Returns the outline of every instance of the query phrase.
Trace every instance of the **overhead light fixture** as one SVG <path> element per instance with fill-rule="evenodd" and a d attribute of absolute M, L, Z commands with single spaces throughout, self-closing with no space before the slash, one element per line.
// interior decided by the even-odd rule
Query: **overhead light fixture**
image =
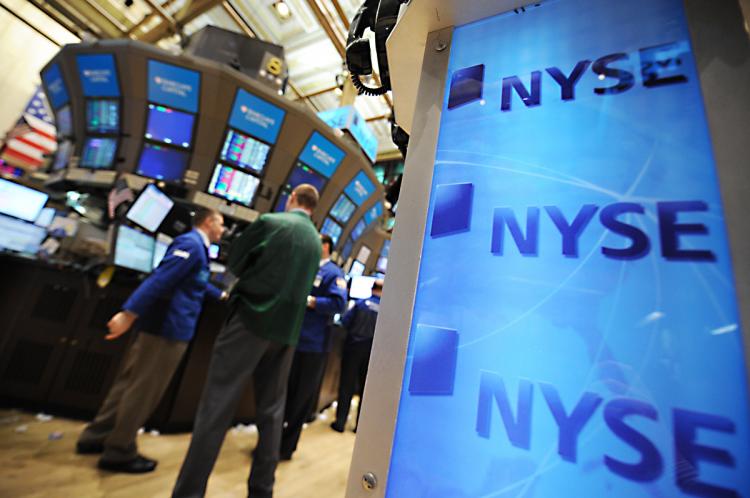
<path fill-rule="evenodd" d="M 272 5 L 276 13 L 281 20 L 286 20 L 290 18 L 292 14 L 291 10 L 288 4 L 284 0 L 280 0 L 272 4 Z"/>

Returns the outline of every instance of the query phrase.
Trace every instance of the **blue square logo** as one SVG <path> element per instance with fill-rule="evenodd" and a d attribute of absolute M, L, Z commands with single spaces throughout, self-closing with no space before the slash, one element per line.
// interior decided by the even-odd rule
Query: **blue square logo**
<path fill-rule="evenodd" d="M 458 334 L 456 330 L 426 325 L 418 324 L 416 328 L 415 336 L 412 350 L 414 354 L 409 385 L 409 393 L 415 395 L 452 395 L 454 387 L 457 356 Z"/>
<path fill-rule="evenodd" d="M 446 184 L 438 185 L 435 190 L 435 199 L 430 236 L 435 237 L 459 233 L 470 229 L 472 208 L 473 188 L 473 183 L 460 183 L 458 184 Z"/>
<path fill-rule="evenodd" d="M 484 64 L 480 64 L 458 70 L 452 75 L 449 93 L 448 105 L 448 109 L 452 109 L 469 103 L 477 100 L 481 100 L 483 94 Z"/>

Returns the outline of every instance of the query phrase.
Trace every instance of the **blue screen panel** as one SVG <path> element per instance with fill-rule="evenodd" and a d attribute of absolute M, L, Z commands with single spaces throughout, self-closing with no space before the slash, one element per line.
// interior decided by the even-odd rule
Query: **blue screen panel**
<path fill-rule="evenodd" d="M 262 172 L 267 161 L 270 151 L 270 146 L 251 137 L 230 129 L 227 133 L 225 140 L 220 153 L 220 160 L 229 162 L 236 166 L 252 170 L 258 173 Z"/>
<path fill-rule="evenodd" d="M 366 228 L 367 226 L 364 220 L 364 217 L 357 222 L 357 223 L 352 230 L 351 235 L 350 235 L 352 239 L 358 239 L 362 234 Z"/>
<path fill-rule="evenodd" d="M 46 237 L 47 233 L 46 228 L 25 222 L 21 220 L 0 215 L 0 250 L 5 250 L 27 254 L 35 254 L 39 251 L 40 245 Z"/>
<path fill-rule="evenodd" d="M 156 241 L 153 237 L 121 224 L 118 228 L 114 253 L 114 264 L 126 268 L 145 273 L 151 273 Z"/>
<path fill-rule="evenodd" d="M 351 121 L 348 129 L 359 145 L 373 163 L 376 159 L 378 147 L 378 142 L 377 137 L 371 129 L 364 118 L 355 109 L 352 114 Z"/>
<path fill-rule="evenodd" d="M 557 0 L 454 28 L 442 109 L 422 251 L 387 486 L 386 497 L 595 497 L 622 498 L 645 497 L 746 496 L 750 487 L 750 418 L 741 325 L 720 194 L 700 84 L 682 0 Z"/>
<path fill-rule="evenodd" d="M 248 206 L 251 204 L 260 182 L 258 178 L 235 168 L 219 164 L 216 166 L 209 184 L 208 193 L 222 198 Z"/>
<path fill-rule="evenodd" d="M 242 89 L 238 90 L 229 120 L 229 125 L 252 135 L 271 144 L 275 143 L 282 125 L 286 111 L 269 103 Z"/>
<path fill-rule="evenodd" d="M 58 135 L 64 137 L 70 137 L 73 133 L 72 115 L 70 106 L 66 105 L 55 112 L 55 123 Z"/>
<path fill-rule="evenodd" d="M 194 129 L 195 115 L 175 110 L 161 105 L 149 104 L 145 137 L 152 140 L 169 144 L 184 148 L 190 148 Z"/>
<path fill-rule="evenodd" d="M 57 63 L 50 65 L 48 69 L 42 73 L 42 79 L 48 98 L 54 109 L 58 109 L 64 105 L 69 103 L 70 99 L 66 85 L 61 73 L 59 65 Z"/>
<path fill-rule="evenodd" d="M 120 128 L 120 105 L 119 100 L 99 99 L 95 100 L 86 100 L 86 131 L 89 133 L 94 133 L 109 134 L 118 133 Z"/>
<path fill-rule="evenodd" d="M 335 246 L 336 246 L 343 230 L 341 226 L 331 218 L 327 217 L 324 222 L 321 228 L 321 232 L 330 236 L 333 240 Z"/>
<path fill-rule="evenodd" d="M 189 152 L 150 143 L 145 143 L 136 169 L 137 174 L 155 179 L 167 181 L 179 181 L 183 179 L 184 172 L 187 168 L 190 158 Z"/>
<path fill-rule="evenodd" d="M 120 97 L 120 92 L 117 73 L 114 56 L 111 54 L 78 54 L 76 59 L 84 97 Z"/>
<path fill-rule="evenodd" d="M 329 213 L 330 216 L 343 224 L 346 224 L 356 209 L 354 203 L 343 194 L 341 194 Z"/>
<path fill-rule="evenodd" d="M 200 92 L 200 72 L 153 60 L 148 60 L 148 101 L 194 113 L 198 111 Z"/>
<path fill-rule="evenodd" d="M 351 254 L 353 247 L 353 240 L 350 236 L 346 242 L 342 250 L 342 257 L 344 260 L 348 259 Z"/>
<path fill-rule="evenodd" d="M 47 201 L 49 196 L 43 192 L 0 178 L 0 213 L 31 222 L 36 220 Z"/>
<path fill-rule="evenodd" d="M 381 202 L 378 202 L 371 208 L 367 210 L 364 216 L 365 222 L 368 225 L 374 221 L 378 218 L 383 214 L 383 206 Z"/>
<path fill-rule="evenodd" d="M 359 206 L 369 198 L 375 192 L 375 186 L 373 183 L 364 171 L 360 171 L 348 185 L 345 189 L 346 194 Z"/>
<path fill-rule="evenodd" d="M 114 138 L 89 137 L 85 139 L 80 161 L 80 166 L 84 168 L 104 169 L 108 169 L 112 167 L 114 162 L 118 144 L 118 140 Z"/>
<path fill-rule="evenodd" d="M 314 132 L 311 137 L 305 145 L 298 159 L 328 178 L 331 177 L 345 156 L 344 152 L 327 139 L 317 132 Z"/>
<path fill-rule="evenodd" d="M 277 202 L 275 211 L 278 212 L 284 211 L 288 197 L 292 190 L 297 186 L 305 183 L 313 185 L 321 193 L 328 180 L 304 164 L 298 163 L 290 173 L 289 177 L 283 188 L 279 199 Z"/>

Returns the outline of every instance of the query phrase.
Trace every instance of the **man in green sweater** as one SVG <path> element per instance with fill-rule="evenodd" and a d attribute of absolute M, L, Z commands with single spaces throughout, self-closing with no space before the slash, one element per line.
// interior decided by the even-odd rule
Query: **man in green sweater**
<path fill-rule="evenodd" d="M 312 185 L 305 184 L 297 186 L 290 196 L 284 213 L 263 214 L 233 242 L 227 268 L 238 279 L 230 298 L 231 312 L 215 343 L 207 379 L 200 402 L 189 448 L 173 491 L 173 497 L 202 497 L 205 493 L 207 482 L 247 382 L 253 376 L 256 407 L 256 422 L 259 433 L 248 484 L 248 496 L 252 498 L 272 498 L 275 469 L 278 463 L 288 376 L 306 307 L 306 301 L 318 269 L 321 252 L 319 235 L 310 218 L 320 196 Z"/>

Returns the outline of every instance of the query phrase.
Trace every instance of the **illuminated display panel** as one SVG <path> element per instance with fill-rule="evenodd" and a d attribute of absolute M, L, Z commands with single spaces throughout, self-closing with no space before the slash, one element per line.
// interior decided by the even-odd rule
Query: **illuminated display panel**
<path fill-rule="evenodd" d="M 118 142 L 117 138 L 93 137 L 87 137 L 84 142 L 83 150 L 81 155 L 80 166 L 85 168 L 102 169 L 108 169 L 112 168 L 117 150 Z"/>
<path fill-rule="evenodd" d="M 148 143 L 144 143 L 141 155 L 136 170 L 137 174 L 151 178 L 160 180 L 176 182 L 181 180 L 189 162 L 190 158 L 189 152 L 160 145 Z"/>
<path fill-rule="evenodd" d="M 55 116 L 57 133 L 59 136 L 68 137 L 73 134 L 73 128 L 71 108 L 70 105 L 65 105 L 59 109 L 55 112 Z"/>
<path fill-rule="evenodd" d="M 151 232 L 155 233 L 174 205 L 174 202 L 154 185 L 148 185 L 141 193 L 126 214 L 126 218 Z"/>
<path fill-rule="evenodd" d="M 232 167 L 220 164 L 215 167 L 208 189 L 208 193 L 246 206 L 250 206 L 260 182 L 260 180 L 256 177 Z"/>
<path fill-rule="evenodd" d="M 281 190 L 280 198 L 277 202 L 275 211 L 278 212 L 284 211 L 288 197 L 292 190 L 297 186 L 304 183 L 311 184 L 322 194 L 323 189 L 327 183 L 327 179 L 302 163 L 297 163 L 290 173 L 288 178 L 284 186 Z"/>
<path fill-rule="evenodd" d="M 336 246 L 343 230 L 341 226 L 336 222 L 332 219 L 327 217 L 324 222 L 321 228 L 321 232 L 330 236 L 333 240 L 334 246 Z"/>
<path fill-rule="evenodd" d="M 158 142 L 172 145 L 183 148 L 191 148 L 195 120 L 196 116 L 193 114 L 187 113 L 156 104 L 148 104 L 148 114 L 146 127 L 145 138 Z"/>
<path fill-rule="evenodd" d="M 152 269 L 155 246 L 156 242 L 154 237 L 143 233 L 121 224 L 118 228 L 114 253 L 114 265 L 146 273 L 150 273 Z"/>
<path fill-rule="evenodd" d="M 356 209 L 356 205 L 343 194 L 341 194 L 329 213 L 330 216 L 343 224 L 346 224 Z"/>
<path fill-rule="evenodd" d="M 251 170 L 257 173 L 261 173 L 268 159 L 270 151 L 270 146 L 249 136 L 230 129 L 227 133 L 220 155 L 221 160 L 242 168 Z"/>
<path fill-rule="evenodd" d="M 95 100 L 86 100 L 86 128 L 87 132 L 92 133 L 109 134 L 118 133 L 120 128 L 120 104 L 118 100 L 110 100 L 99 99 Z"/>
<path fill-rule="evenodd" d="M 28 187 L 0 178 L 0 213 L 31 222 L 36 220 L 48 200 L 48 195 L 44 193 Z"/>

